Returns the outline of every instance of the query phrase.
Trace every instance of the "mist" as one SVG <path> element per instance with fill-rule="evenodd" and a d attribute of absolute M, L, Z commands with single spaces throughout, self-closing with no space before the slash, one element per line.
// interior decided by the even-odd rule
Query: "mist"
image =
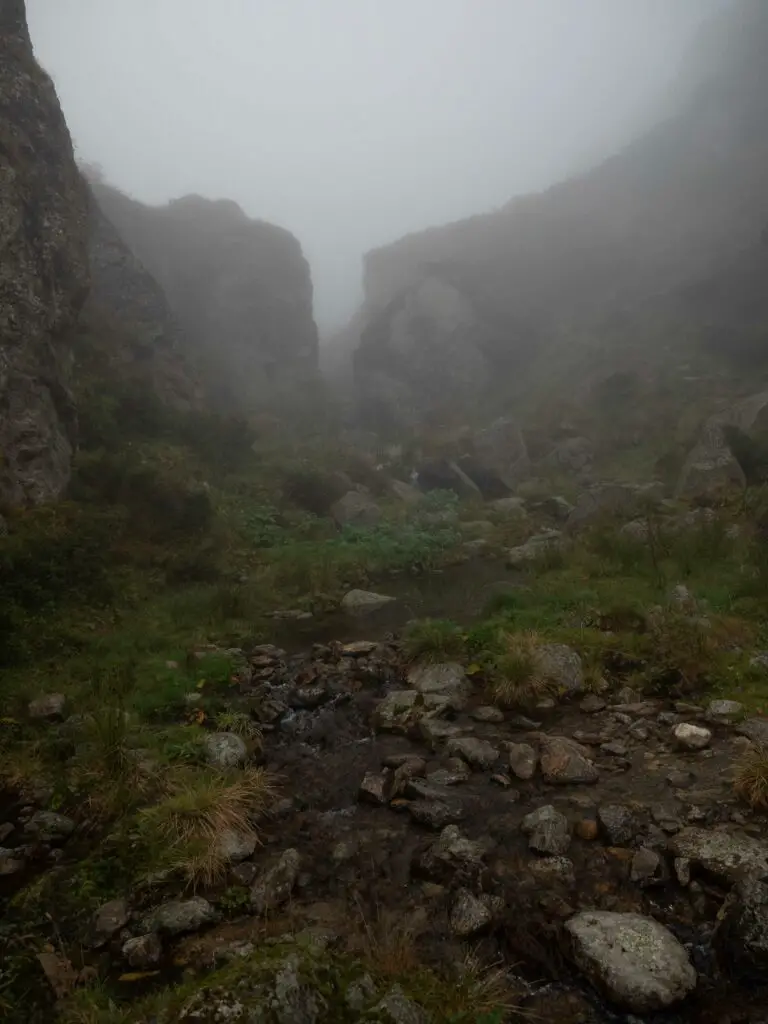
<path fill-rule="evenodd" d="M 670 96 L 679 63 L 696 29 L 724 0 L 421 0 L 386 4 L 377 0 L 221 0 L 216 4 L 190 0 L 28 0 L 28 15 L 37 56 L 53 77 L 81 160 L 100 163 L 110 181 L 140 200 L 154 204 L 190 192 L 236 200 L 250 216 L 272 221 L 296 233 L 312 266 L 316 319 L 325 333 L 342 324 L 360 301 L 361 254 L 403 234 L 499 206 L 518 193 L 540 189 L 612 152 L 658 116 Z"/>

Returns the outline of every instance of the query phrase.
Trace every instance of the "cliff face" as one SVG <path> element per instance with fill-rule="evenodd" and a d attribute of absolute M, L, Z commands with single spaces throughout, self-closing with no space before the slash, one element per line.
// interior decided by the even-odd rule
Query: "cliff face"
<path fill-rule="evenodd" d="M 100 356 L 101 375 L 124 382 L 132 382 L 152 393 L 162 405 L 181 410 L 201 407 L 204 401 L 204 393 L 189 356 L 188 347 L 182 330 L 174 317 L 162 288 L 134 254 L 92 196 L 89 207 L 89 230 L 88 247 L 92 287 L 82 318 L 83 334 L 88 337 L 90 344 L 89 356 Z"/>
<path fill-rule="evenodd" d="M 0 10 L 0 502 L 7 505 L 36 504 L 59 496 L 69 479 L 75 420 L 69 389 L 70 340 L 73 327 L 88 290 L 87 223 L 87 191 L 74 162 L 71 141 L 52 82 L 35 61 L 27 29 L 23 0 L 4 0 Z"/>
<path fill-rule="evenodd" d="M 248 219 L 236 203 L 188 196 L 157 208 L 146 206 L 103 184 L 94 184 L 94 193 L 101 207 L 139 259 L 158 280 L 192 348 L 214 400 L 222 408 L 252 412 L 299 398 L 316 380 L 318 352 L 317 330 L 312 316 L 312 288 L 309 268 L 297 240 L 288 232 L 274 225 Z"/>
<path fill-rule="evenodd" d="M 768 218 L 768 77 L 763 56 L 768 40 L 768 8 L 762 3 L 736 5 L 728 18 L 706 31 L 691 59 L 671 117 L 621 153 L 589 172 L 540 194 L 514 200 L 500 211 L 412 235 L 365 257 L 365 322 L 355 360 L 355 374 L 363 408 L 393 422 L 440 415 L 440 404 L 471 409 L 490 390 L 512 396 L 525 386 L 525 367 L 545 346 L 571 333 L 586 330 L 614 315 L 632 313 L 698 280 L 710 279 L 755 244 Z"/>

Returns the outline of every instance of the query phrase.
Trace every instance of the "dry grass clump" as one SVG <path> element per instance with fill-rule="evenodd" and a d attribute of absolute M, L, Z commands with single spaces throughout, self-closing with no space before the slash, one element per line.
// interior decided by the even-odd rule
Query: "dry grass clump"
<path fill-rule="evenodd" d="M 734 778 L 734 789 L 738 796 L 745 801 L 755 810 L 764 810 L 768 808 L 768 746 L 758 744 L 744 753 L 736 763 Z"/>
<path fill-rule="evenodd" d="M 151 842 L 162 848 L 162 854 L 170 860 L 171 866 L 182 872 L 194 887 L 198 884 L 209 885 L 219 880 L 227 866 L 227 860 L 218 842 L 223 833 L 233 832 L 251 839 L 259 840 L 257 822 L 269 809 L 276 797 L 275 779 L 264 768 L 251 768 L 234 777 L 208 772 L 190 774 L 161 802 L 140 812 L 140 820 Z"/>
<path fill-rule="evenodd" d="M 410 625 L 406 632 L 404 644 L 406 655 L 410 661 L 417 662 L 437 663 L 462 660 L 466 653 L 464 636 L 457 625 L 447 620 L 425 619 Z"/>
<path fill-rule="evenodd" d="M 417 948 L 415 931 L 408 921 L 393 911 L 377 908 L 375 920 L 369 921 L 360 908 L 360 930 L 352 939 L 353 952 L 357 954 L 379 975 L 392 978 L 406 978 L 423 969 Z"/>
<path fill-rule="evenodd" d="M 457 965 L 455 976 L 448 981 L 445 988 L 442 1010 L 450 1020 L 519 1020 L 527 1016 L 520 1006 L 521 993 L 510 974 L 509 969 L 502 966 L 500 961 L 489 965 L 484 963 L 474 952 L 468 952 L 461 963 Z"/>
<path fill-rule="evenodd" d="M 552 681 L 542 669 L 538 655 L 538 640 L 536 634 L 529 632 L 517 634 L 504 633 L 501 637 L 501 650 L 494 658 L 490 670 L 489 694 L 492 700 L 499 705 L 508 707 L 529 705 L 546 696 L 552 690 Z"/>

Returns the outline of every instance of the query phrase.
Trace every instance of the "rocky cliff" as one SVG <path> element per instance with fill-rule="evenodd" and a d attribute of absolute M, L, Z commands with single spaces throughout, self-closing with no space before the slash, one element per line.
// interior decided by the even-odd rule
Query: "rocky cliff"
<path fill-rule="evenodd" d="M 69 389 L 70 335 L 88 289 L 87 220 L 87 191 L 75 165 L 71 141 L 52 82 L 35 61 L 29 37 L 23 0 L 4 0 L 0 8 L 0 501 L 5 505 L 35 504 L 57 497 L 69 480 L 75 417 Z"/>
<path fill-rule="evenodd" d="M 451 415 L 462 419 L 489 401 L 514 402 L 527 387 L 526 370 L 533 360 L 570 337 L 600 329 L 614 317 L 610 340 L 615 341 L 618 318 L 634 315 L 698 281 L 710 281 L 756 245 L 768 219 L 768 77 L 763 56 L 768 40 L 768 9 L 763 3 L 743 3 L 705 31 L 687 65 L 668 119 L 623 151 L 590 172 L 538 194 L 513 200 L 503 210 L 412 235 L 365 256 L 365 323 L 354 362 L 363 409 L 382 426 Z"/>
<path fill-rule="evenodd" d="M 309 269 L 298 242 L 289 232 L 265 222 L 250 220 L 234 201 L 212 201 L 192 194 L 161 207 L 148 207 L 101 183 L 94 183 L 94 193 L 102 209 L 138 257 L 161 284 L 174 313 L 184 329 L 219 408 L 249 412 L 284 403 L 307 392 L 316 379 L 318 352 L 317 332 L 312 313 L 312 287 Z"/>
<path fill-rule="evenodd" d="M 162 288 L 131 250 L 91 195 L 89 207 L 89 225 L 88 248 L 91 277 L 91 290 L 81 318 L 80 344 L 77 349 L 76 376 L 96 371 L 98 378 L 119 381 L 121 387 L 134 385 L 152 395 L 163 405 L 176 410 L 193 409 L 204 405 L 204 392 L 189 353 L 185 335 L 174 316 Z"/>

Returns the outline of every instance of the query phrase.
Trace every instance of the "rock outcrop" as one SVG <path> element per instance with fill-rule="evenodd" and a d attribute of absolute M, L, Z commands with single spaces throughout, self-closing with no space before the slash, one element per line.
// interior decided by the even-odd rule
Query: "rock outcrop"
<path fill-rule="evenodd" d="M 679 91 L 670 117 L 617 155 L 592 170 L 538 194 L 514 199 L 501 210 L 411 235 L 364 257 L 364 324 L 353 363 L 362 414 L 378 430 L 419 422 L 477 422 L 478 408 L 496 415 L 528 397 L 531 367 L 559 361 L 585 338 L 603 337 L 611 362 L 601 355 L 601 370 L 622 366 L 616 354 L 641 321 L 642 331 L 652 334 L 650 319 L 699 281 L 731 273 L 742 252 L 755 248 L 763 231 L 768 195 L 768 161 L 762 140 L 768 113 L 768 90 L 762 53 L 768 40 L 768 10 L 763 3 L 746 3 L 735 7 L 730 18 L 711 27 L 694 52 L 685 90 Z M 739 304 L 718 299 L 717 310 L 729 312 L 717 327 L 721 332 L 739 314 Z M 571 401 L 580 385 L 588 392 L 586 368 L 583 381 L 562 381 L 563 398 Z"/>
<path fill-rule="evenodd" d="M 91 184 L 100 207 L 135 254 L 162 286 L 173 314 L 178 319 L 218 407 L 227 411 L 249 412 L 307 397 L 316 381 L 319 342 L 312 312 L 312 287 L 309 269 L 298 241 L 287 231 L 269 223 L 249 219 L 237 204 L 228 200 L 212 201 L 196 195 L 186 196 L 159 207 L 149 207 L 96 180 Z"/>
<path fill-rule="evenodd" d="M 161 404 L 179 410 L 200 407 L 204 402 L 204 391 L 191 359 L 187 340 L 158 282 L 131 250 L 92 197 L 89 207 L 89 253 L 91 280 L 91 291 L 83 312 L 83 333 L 90 337 L 89 357 L 100 356 L 100 372 L 120 381 L 123 386 L 133 384 L 156 397 Z M 76 376 L 80 368 L 76 363 Z"/>
<path fill-rule="evenodd" d="M 75 415 L 69 388 L 71 333 L 88 290 L 87 225 L 87 191 L 75 164 L 70 138 L 52 81 L 34 60 L 23 0 L 4 0 L 0 12 L 0 502 L 8 506 L 36 504 L 57 498 L 68 483 L 75 428 Z"/>

